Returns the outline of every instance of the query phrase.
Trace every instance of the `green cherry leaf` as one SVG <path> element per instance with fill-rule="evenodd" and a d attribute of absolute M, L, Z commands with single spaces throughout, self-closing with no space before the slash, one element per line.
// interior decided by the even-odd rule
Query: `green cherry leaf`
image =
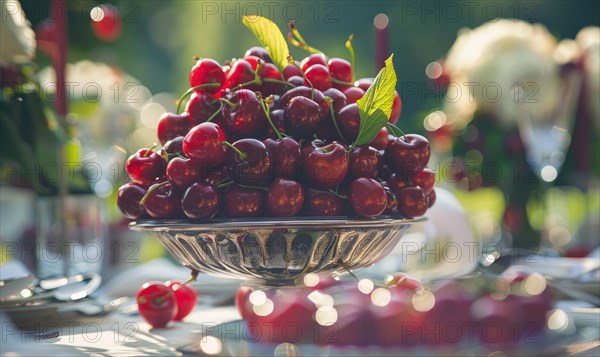
<path fill-rule="evenodd" d="M 242 22 L 257 38 L 263 47 L 265 47 L 274 63 L 282 71 L 288 63 L 289 50 L 285 38 L 276 24 L 272 21 L 263 17 L 255 15 L 251 15 L 247 16 L 243 16 Z"/>
<path fill-rule="evenodd" d="M 385 126 L 388 121 L 391 114 L 392 106 L 394 99 L 394 94 L 397 78 L 392 61 L 393 53 L 385 62 L 385 66 L 380 71 L 372 84 L 366 92 L 364 96 L 356 102 L 358 106 L 360 115 L 360 122 L 359 133 L 357 138 L 353 145 L 355 146 L 369 143 L 377 134 L 381 128 Z"/>

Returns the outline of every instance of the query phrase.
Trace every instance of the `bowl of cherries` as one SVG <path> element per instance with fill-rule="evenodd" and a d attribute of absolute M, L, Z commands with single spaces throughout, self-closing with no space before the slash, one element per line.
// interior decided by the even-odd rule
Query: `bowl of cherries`
<path fill-rule="evenodd" d="M 331 274 L 372 265 L 390 252 L 410 225 L 420 219 L 435 202 L 435 173 L 427 168 L 431 150 L 428 140 L 418 134 L 405 134 L 396 126 L 401 110 L 401 99 L 395 90 L 396 78 L 391 56 L 376 78 L 354 79 L 354 64 L 342 58 L 330 58 L 317 50 L 299 62 L 290 57 L 284 37 L 274 23 L 262 17 L 244 17 L 244 23 L 260 40 L 262 47 L 251 47 L 241 58 L 221 63 L 209 58 L 197 59 L 190 72 L 190 88 L 181 97 L 176 113 L 163 113 L 156 128 L 161 148 L 142 148 L 128 158 L 125 168 L 132 181 L 118 188 L 117 203 L 124 216 L 132 220 L 131 229 L 151 232 L 184 265 L 195 271 L 226 277 L 257 280 L 273 285 L 291 285 L 309 273 Z M 295 25 L 291 24 L 291 37 L 301 38 Z"/>

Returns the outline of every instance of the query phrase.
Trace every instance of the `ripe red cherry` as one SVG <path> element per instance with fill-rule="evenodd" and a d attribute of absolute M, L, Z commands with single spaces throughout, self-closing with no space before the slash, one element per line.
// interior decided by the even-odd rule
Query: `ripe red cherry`
<path fill-rule="evenodd" d="M 277 129 L 281 134 L 285 134 L 286 130 L 285 125 L 284 110 L 280 109 L 275 109 L 270 112 L 270 118 L 273 123 Z M 267 126 L 267 132 L 270 138 L 277 138 L 277 135 L 269 123 Z"/>
<path fill-rule="evenodd" d="M 323 91 L 323 95 L 330 98 L 332 101 L 331 103 L 327 103 L 328 107 L 333 105 L 333 110 L 335 115 L 336 114 L 347 104 L 347 99 L 343 92 L 335 88 L 330 88 Z"/>
<path fill-rule="evenodd" d="M 402 178 L 400 175 L 392 174 L 386 178 L 387 183 L 390 188 L 391 189 L 395 192 L 397 193 L 402 189 L 407 186 L 411 185 L 411 184 L 410 180 Z"/>
<path fill-rule="evenodd" d="M 344 180 L 348 171 L 349 162 L 345 147 L 338 143 L 334 142 L 323 147 L 308 149 L 303 152 L 303 158 L 305 179 L 310 183 L 317 186 L 333 189 Z"/>
<path fill-rule="evenodd" d="M 362 78 L 355 81 L 354 86 L 359 88 L 363 90 L 365 92 L 368 90 L 374 81 L 374 78 Z"/>
<path fill-rule="evenodd" d="M 247 137 L 255 136 L 263 130 L 267 124 L 266 116 L 258 99 L 253 91 L 245 89 L 241 89 L 229 94 L 227 98 L 235 107 L 225 104 L 221 113 L 223 123 L 226 128 L 234 134 Z"/>
<path fill-rule="evenodd" d="M 173 187 L 170 183 L 168 183 L 148 193 L 144 206 L 147 213 L 152 217 L 157 219 L 176 218 L 180 215 L 181 211 L 180 202 L 180 192 Z"/>
<path fill-rule="evenodd" d="M 193 93 L 190 98 L 186 105 L 185 111 L 189 114 L 189 120 L 193 127 L 194 126 L 207 121 L 213 114 L 219 110 L 219 101 L 217 100 L 211 95 L 204 93 L 203 94 Z M 216 122 L 219 118 L 218 114 L 217 117 L 212 120 Z"/>
<path fill-rule="evenodd" d="M 254 46 L 254 47 L 249 48 L 245 53 L 244 57 L 251 56 L 255 56 L 259 58 L 268 63 L 272 63 L 272 60 L 267 50 L 263 47 L 258 46 Z"/>
<path fill-rule="evenodd" d="M 179 136 L 184 136 L 188 133 L 191 128 L 191 126 L 189 118 L 189 114 L 184 112 L 180 115 L 172 113 L 165 113 L 160 117 L 157 128 L 157 135 L 160 142 L 163 145 L 168 141 L 173 139 Z"/>
<path fill-rule="evenodd" d="M 99 39 L 106 42 L 110 42 L 115 40 L 120 36 L 122 28 L 122 22 L 117 9 L 115 6 L 107 4 L 103 4 L 96 7 L 92 10 L 92 19 L 91 26 L 93 31 Z"/>
<path fill-rule="evenodd" d="M 196 182 L 187 188 L 187 189 L 183 195 L 181 202 L 181 206 L 184 213 L 188 218 L 195 219 L 213 218 L 218 213 L 220 206 L 220 195 L 217 189 L 209 183 L 203 182 Z"/>
<path fill-rule="evenodd" d="M 168 141 L 163 145 L 162 150 L 164 152 L 171 155 L 176 154 L 183 154 L 182 143 L 183 145 L 184 136 L 180 136 Z"/>
<path fill-rule="evenodd" d="M 265 191 L 261 189 L 247 188 L 232 184 L 227 187 L 227 188 L 223 194 L 223 205 L 222 214 L 226 217 L 230 218 L 253 217 L 258 217 L 263 215 L 265 210 Z"/>
<path fill-rule="evenodd" d="M 177 313 L 172 320 L 179 321 L 186 317 L 196 306 L 198 300 L 198 296 L 196 291 L 188 285 L 181 286 L 179 285 L 183 282 L 175 280 L 165 282 L 165 286 L 166 286 L 173 290 L 176 301 L 177 309 Z"/>
<path fill-rule="evenodd" d="M 337 116 L 339 112 L 346 104 L 346 98 L 344 94 L 339 90 L 334 88 L 329 88 L 322 93 L 331 100 L 331 103 L 327 103 L 327 114 L 323 120 L 322 118 L 321 124 L 317 132 L 317 137 L 327 140 L 335 140 L 340 141 L 342 140 L 333 122 L 333 119 L 331 115 L 331 107 L 333 108 L 334 116 Z"/>
<path fill-rule="evenodd" d="M 305 85 L 309 86 L 312 84 L 313 87 L 322 91 L 332 87 L 332 81 L 331 76 L 327 67 L 323 65 L 319 64 L 314 64 L 307 69 L 305 73 L 306 78 Z"/>
<path fill-rule="evenodd" d="M 273 175 L 275 177 L 282 177 L 297 180 L 301 178 L 302 161 L 300 146 L 297 141 L 290 137 L 285 137 L 284 139 L 278 140 L 267 138 L 263 142 L 271 154 L 272 159 Z"/>
<path fill-rule="evenodd" d="M 355 102 L 363 97 L 365 93 L 365 91 L 360 88 L 356 87 L 349 87 L 343 91 L 344 94 L 347 98 L 347 103 L 350 104 L 355 103 Z"/>
<path fill-rule="evenodd" d="M 146 189 L 139 185 L 134 183 L 126 183 L 119 188 L 117 192 L 117 205 L 120 210 L 124 216 L 130 219 L 137 219 L 143 216 L 145 212 L 144 208 L 140 204 L 141 199 L 143 198 L 146 193 Z"/>
<path fill-rule="evenodd" d="M 318 104 L 314 101 L 302 96 L 299 96 L 291 99 L 284 109 L 284 114 L 286 127 L 286 131 L 294 136 L 302 138 L 309 138 L 315 133 L 318 128 L 321 121 L 321 110 Z"/>
<path fill-rule="evenodd" d="M 401 113 L 402 106 L 402 102 L 400 97 L 397 91 L 395 91 L 394 94 L 394 101 L 393 101 L 391 114 L 389 120 L 390 123 L 395 124 L 397 123 Z"/>
<path fill-rule="evenodd" d="M 297 67 L 291 64 L 287 64 L 283 71 L 283 76 L 286 81 L 289 81 L 290 78 L 296 76 L 303 78 L 303 73 L 300 68 Z"/>
<path fill-rule="evenodd" d="M 370 145 L 378 150 L 385 150 L 389 142 L 389 132 L 387 128 L 383 126 L 373 140 L 368 144 Z"/>
<path fill-rule="evenodd" d="M 195 160 L 200 165 L 211 166 L 218 166 L 224 161 L 227 149 L 223 143 L 225 139 L 223 132 L 217 124 L 210 122 L 206 122 L 198 125 L 191 129 L 189 133 L 185 136 L 182 147 L 185 154 L 190 158 Z"/>
<path fill-rule="evenodd" d="M 354 142 L 357 138 L 359 133 L 360 123 L 360 115 L 359 110 L 357 104 L 353 103 L 347 105 L 340 110 L 336 117 L 336 121 L 339 129 L 345 140 L 346 140 L 350 143 Z"/>
<path fill-rule="evenodd" d="M 197 61 L 190 71 L 190 87 L 194 87 L 212 83 L 218 84 L 214 86 L 206 86 L 194 90 L 198 93 L 208 93 L 213 94 L 219 91 L 225 80 L 225 75 L 219 63 L 212 59 L 204 58 Z"/>
<path fill-rule="evenodd" d="M 435 173 L 431 170 L 429 168 L 425 168 L 424 170 L 418 173 L 412 177 L 412 182 L 416 185 L 422 188 L 425 194 L 429 194 L 433 188 L 435 183 Z"/>
<path fill-rule="evenodd" d="M 351 63 L 344 59 L 340 58 L 331 58 L 328 62 L 328 67 L 332 77 L 340 81 L 351 83 L 352 79 L 352 68 Z"/>
<path fill-rule="evenodd" d="M 425 195 L 423 191 L 420 187 L 416 186 L 406 186 L 397 192 L 399 201 L 399 212 L 404 216 L 412 218 L 417 217 L 423 216 L 426 212 L 427 208 L 427 200 Z"/>
<path fill-rule="evenodd" d="M 175 295 L 171 288 L 161 283 L 145 283 L 138 292 L 136 296 L 136 300 L 138 307 L 138 312 L 146 322 L 155 328 L 165 327 L 177 314 L 177 303 Z"/>
<path fill-rule="evenodd" d="M 300 86 L 289 90 L 282 95 L 279 101 L 279 108 L 285 109 L 288 103 L 294 98 L 300 96 L 310 99 L 316 102 L 319 106 L 321 110 L 321 118 L 324 119 L 328 114 L 328 105 L 323 94 L 324 93 L 317 89 L 312 89 L 308 87 L 304 86 Z"/>
<path fill-rule="evenodd" d="M 341 216 L 346 214 L 347 210 L 347 201 L 338 196 L 328 191 L 322 191 L 311 188 L 305 188 L 305 195 L 303 211 L 306 216 Z"/>
<path fill-rule="evenodd" d="M 246 185 L 259 186 L 263 185 L 270 181 L 270 177 L 272 164 L 271 159 L 271 154 L 263 143 L 255 139 L 240 139 L 232 145 L 244 154 L 242 155 L 229 147 L 225 161 L 225 166 L 229 172 L 229 176 L 233 177 L 234 181 L 240 184 Z"/>
<path fill-rule="evenodd" d="M 350 178 L 357 178 L 362 177 L 373 178 L 377 177 L 382 161 L 379 151 L 372 147 L 367 145 L 360 145 L 354 148 L 353 148 L 349 155 L 349 167 L 348 174 Z"/>
<path fill-rule="evenodd" d="M 299 76 L 291 76 L 287 81 L 293 85 L 297 87 L 306 85 L 305 84 L 305 81 L 303 77 Z"/>
<path fill-rule="evenodd" d="M 202 177 L 202 167 L 190 159 L 180 157 L 176 157 L 171 160 L 167 166 L 166 171 L 167 177 L 172 185 L 179 188 L 183 188 L 188 186 L 194 182 L 199 181 Z"/>
<path fill-rule="evenodd" d="M 244 59 L 240 59 L 235 61 L 225 77 L 225 87 L 231 89 L 232 89 L 242 84 L 253 81 L 255 78 L 254 70 L 255 71 L 250 62 Z M 251 89 L 253 91 L 258 89 L 258 86 L 254 84 L 250 86 L 246 85 L 241 88 Z"/>
<path fill-rule="evenodd" d="M 300 183 L 279 177 L 275 179 L 269 188 L 266 201 L 267 212 L 272 216 L 277 217 L 290 217 L 298 215 L 302 207 L 304 200 L 304 188 Z"/>
<path fill-rule="evenodd" d="M 387 206 L 387 195 L 383 186 L 373 179 L 361 177 L 354 180 L 350 185 L 349 200 L 355 213 L 364 217 L 372 217 L 380 215 L 383 213 Z"/>
<path fill-rule="evenodd" d="M 435 189 L 432 189 L 427 195 L 427 207 L 430 208 L 435 204 L 436 200 L 436 193 Z"/>
<path fill-rule="evenodd" d="M 165 171 L 165 160 L 159 155 L 151 149 L 141 149 L 128 158 L 125 165 L 126 170 L 130 178 L 135 182 L 143 186 L 148 186 L 152 184 L 157 177 L 164 175 Z"/>
<path fill-rule="evenodd" d="M 399 212 L 398 203 L 399 205 L 398 195 L 392 190 L 388 187 L 384 186 L 385 192 L 386 190 L 387 200 L 387 205 L 384 214 L 389 215 L 394 215 Z"/>
<path fill-rule="evenodd" d="M 302 60 L 300 66 L 305 73 L 312 65 L 319 64 L 324 66 L 326 67 L 329 65 L 327 64 L 328 60 L 327 57 L 322 53 L 315 53 L 307 57 Z"/>
<path fill-rule="evenodd" d="M 430 145 L 427 139 L 422 136 L 415 134 L 410 134 L 400 137 L 394 138 L 390 140 L 385 151 L 385 160 L 387 164 L 392 171 L 405 177 L 411 177 L 423 170 L 426 166 L 429 160 L 431 153 Z"/>
<path fill-rule="evenodd" d="M 279 83 L 268 82 L 269 79 L 274 80 L 281 81 L 282 79 L 281 74 L 279 70 L 274 64 L 270 63 L 264 63 L 264 61 L 259 69 L 258 73 L 263 82 L 260 87 L 260 91 L 263 95 L 265 97 L 276 94 L 279 95 L 285 91 L 286 87 Z"/>

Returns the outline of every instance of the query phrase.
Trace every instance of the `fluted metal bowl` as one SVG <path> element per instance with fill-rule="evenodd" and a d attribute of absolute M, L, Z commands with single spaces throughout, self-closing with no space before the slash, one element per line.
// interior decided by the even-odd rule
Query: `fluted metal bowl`
<path fill-rule="evenodd" d="M 296 217 L 292 219 L 267 218 L 250 220 L 236 219 L 216 219 L 204 222 L 185 220 L 149 220 L 130 223 L 130 229 L 151 232 L 181 264 L 193 270 L 220 277 L 254 280 L 269 285 L 292 285 L 308 273 L 334 274 L 353 269 L 368 267 L 382 259 L 394 248 L 410 225 L 423 219 L 401 219 L 387 218 L 365 219 Z"/>

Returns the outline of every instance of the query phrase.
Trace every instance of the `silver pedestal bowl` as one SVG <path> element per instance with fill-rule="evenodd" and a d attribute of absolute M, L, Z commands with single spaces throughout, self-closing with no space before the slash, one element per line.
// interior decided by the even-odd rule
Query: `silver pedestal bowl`
<path fill-rule="evenodd" d="M 291 219 L 267 218 L 249 220 L 237 219 L 216 219 L 202 222 L 187 220 L 147 220 L 130 223 L 130 229 L 151 232 L 180 263 L 192 270 L 220 277 L 251 280 L 268 285 L 296 285 L 307 273 L 317 273 L 330 275 L 370 266 L 382 259 L 394 248 L 410 225 L 423 219 L 410 220 L 389 218 L 365 219 L 348 219 L 348 217 L 317 218 L 307 217 L 295 217 Z"/>

